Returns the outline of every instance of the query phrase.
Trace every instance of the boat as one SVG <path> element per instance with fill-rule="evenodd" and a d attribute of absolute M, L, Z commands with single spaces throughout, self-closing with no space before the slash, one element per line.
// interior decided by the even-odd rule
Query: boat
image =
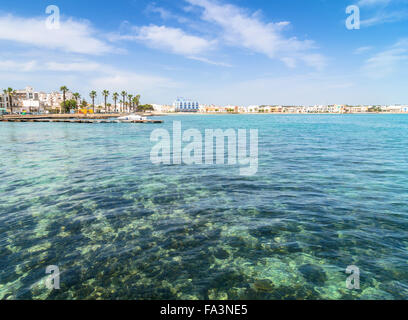
<path fill-rule="evenodd" d="M 139 115 L 132 114 L 130 115 L 117 118 L 117 120 L 124 121 L 145 121 L 148 119 L 145 117 L 143 117 Z"/>

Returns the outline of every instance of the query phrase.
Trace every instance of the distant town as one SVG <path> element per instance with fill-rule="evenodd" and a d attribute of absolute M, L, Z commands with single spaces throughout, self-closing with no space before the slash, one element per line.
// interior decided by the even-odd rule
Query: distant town
<path fill-rule="evenodd" d="M 162 105 L 154 104 L 152 105 L 155 111 L 162 113 L 193 112 L 200 113 L 213 113 L 252 114 L 275 113 L 303 114 L 314 113 L 331 113 L 335 114 L 352 113 L 369 113 L 373 112 L 390 113 L 408 113 L 408 105 L 360 105 L 356 106 L 335 104 L 333 105 L 296 106 L 270 105 L 252 105 L 246 106 L 228 105 L 224 106 L 218 105 L 205 105 L 193 100 L 181 98 L 177 98 L 172 105 Z"/>
<path fill-rule="evenodd" d="M 276 113 L 299 114 L 328 113 L 336 114 L 359 113 L 408 113 L 408 105 L 355 105 L 357 106 L 335 104 L 331 105 L 295 106 L 273 105 L 251 105 L 247 106 L 231 105 L 212 105 L 202 104 L 192 99 L 176 98 L 173 103 L 168 105 L 156 104 L 151 104 L 143 105 L 140 110 L 139 105 L 140 95 L 130 95 L 123 91 L 119 94 L 113 93 L 114 104 L 106 102 L 110 95 L 109 91 L 105 90 L 99 93 L 105 102 L 101 104 L 95 103 L 95 97 L 99 94 L 93 90 L 89 96 L 92 101 L 92 106 L 77 93 L 72 93 L 65 87 L 61 87 L 62 91 L 57 91 L 49 93 L 34 90 L 33 86 L 18 90 L 3 90 L 0 94 L 0 113 L 17 113 L 21 114 L 28 113 L 74 113 L 80 110 L 87 110 L 93 113 L 107 113 L 111 112 L 124 113 L 129 113 L 137 111 L 141 111 L 159 114 L 184 113 L 215 114 L 255 114 Z"/>

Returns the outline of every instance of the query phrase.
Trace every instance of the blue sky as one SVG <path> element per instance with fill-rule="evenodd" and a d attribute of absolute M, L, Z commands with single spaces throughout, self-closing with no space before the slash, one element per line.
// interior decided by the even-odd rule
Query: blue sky
<path fill-rule="evenodd" d="M 87 98 L 90 90 L 126 91 L 142 95 L 142 102 L 169 104 L 178 96 L 193 98 L 207 104 L 302 104 L 306 105 L 343 103 L 352 104 L 387 104 L 408 103 L 407 85 L 408 57 L 408 0 L 356 0 L 352 1 L 314 0 L 277 0 L 271 1 L 249 0 L 156 0 L 82 1 L 2 0 L 0 7 L 0 87 L 22 88 L 28 85 L 44 91 L 54 91 L 65 84 L 73 91 L 77 91 Z M 356 5 L 360 8 L 361 26 L 360 30 L 347 30 L 345 22 L 347 18 L 346 9 L 350 5 Z M 55 4 L 60 10 L 60 29 L 49 29 L 46 25 L 46 8 Z"/>

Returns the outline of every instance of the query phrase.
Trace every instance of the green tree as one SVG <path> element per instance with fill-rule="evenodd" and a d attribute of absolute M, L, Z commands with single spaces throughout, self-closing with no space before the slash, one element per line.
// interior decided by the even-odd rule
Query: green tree
<path fill-rule="evenodd" d="M 140 97 L 141 97 L 140 95 L 136 95 L 133 99 L 133 103 L 136 108 L 137 109 L 138 109 L 140 102 Z"/>
<path fill-rule="evenodd" d="M 132 102 L 133 95 L 131 94 L 128 95 L 129 103 L 130 111 L 132 111 L 132 104 L 133 100 Z"/>
<path fill-rule="evenodd" d="M 122 99 L 123 97 L 122 104 L 122 112 L 124 112 L 125 103 L 126 101 L 127 93 L 126 91 L 122 91 L 121 93 Z"/>
<path fill-rule="evenodd" d="M 71 109 L 72 110 L 77 108 L 77 101 L 74 99 L 70 99 L 72 100 L 68 100 L 62 103 L 61 102 L 61 107 L 64 111 L 65 113 L 69 113 Z"/>
<path fill-rule="evenodd" d="M 111 93 L 107 90 L 103 90 L 102 95 L 104 96 L 104 100 L 105 112 L 107 112 L 107 99 L 110 94 Z"/>
<path fill-rule="evenodd" d="M 73 96 L 77 104 L 78 107 L 79 103 L 81 96 L 79 93 L 73 93 Z"/>
<path fill-rule="evenodd" d="M 96 91 L 91 91 L 90 93 L 90 97 L 92 100 L 92 107 L 94 114 L 95 112 L 95 99 L 97 95 Z"/>
<path fill-rule="evenodd" d="M 66 93 L 69 89 L 65 86 L 61 86 L 60 88 L 60 92 L 61 90 L 63 94 L 63 104 L 60 106 L 65 106 L 66 98 Z M 62 112 L 62 108 L 60 112 L 61 114 Z"/>
<path fill-rule="evenodd" d="M 140 112 L 153 111 L 154 109 L 154 107 L 152 105 L 148 104 L 144 105 L 142 105 L 138 106 L 138 112 Z"/>
<path fill-rule="evenodd" d="M 117 101 L 119 97 L 119 95 L 116 91 L 114 94 L 113 92 L 114 107 L 116 113 L 117 107 Z"/>

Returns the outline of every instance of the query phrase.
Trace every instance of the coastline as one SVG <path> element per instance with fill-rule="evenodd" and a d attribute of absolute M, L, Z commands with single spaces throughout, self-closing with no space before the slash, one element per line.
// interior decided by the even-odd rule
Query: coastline
<path fill-rule="evenodd" d="M 258 116 L 265 115 L 387 115 L 387 114 L 391 115 L 395 115 L 404 114 L 408 115 L 408 112 L 404 113 L 405 112 L 370 112 L 348 113 L 287 113 L 283 112 L 265 113 L 220 113 L 222 112 L 214 113 L 209 113 L 179 112 L 177 113 L 173 112 L 171 113 L 158 113 L 146 114 L 146 116 L 180 116 L 180 115 L 184 116 L 193 115 L 197 116 L 214 115 L 260 115 Z"/>
<path fill-rule="evenodd" d="M 109 114 L 86 114 L 88 115 L 80 114 L 53 114 L 31 115 L 4 115 L 0 117 L 0 121 L 2 119 L 6 120 L 11 119 L 90 119 L 88 120 L 97 119 L 104 119 L 115 118 L 127 115 L 128 114 L 122 113 L 113 113 Z M 143 116 L 148 116 L 148 114 L 142 113 L 134 113 Z"/>
<path fill-rule="evenodd" d="M 240 115 L 244 116 L 249 115 L 263 116 L 274 115 L 280 116 L 287 115 L 335 115 L 341 116 L 339 115 L 401 115 L 403 114 L 408 115 L 408 113 L 378 112 L 373 113 L 367 112 L 363 113 L 285 113 L 281 112 L 269 113 L 190 113 L 186 112 L 172 113 L 160 113 L 155 112 L 151 113 L 135 113 L 145 117 L 186 116 L 225 116 Z M 128 114 L 122 113 L 114 113 L 112 114 L 86 114 L 88 115 L 80 114 L 55 114 L 33 115 L 4 115 L 0 116 L 0 122 L 11 120 L 39 120 L 43 119 L 60 120 L 69 120 L 73 119 L 84 120 L 104 120 L 113 118 L 117 118 Z"/>

